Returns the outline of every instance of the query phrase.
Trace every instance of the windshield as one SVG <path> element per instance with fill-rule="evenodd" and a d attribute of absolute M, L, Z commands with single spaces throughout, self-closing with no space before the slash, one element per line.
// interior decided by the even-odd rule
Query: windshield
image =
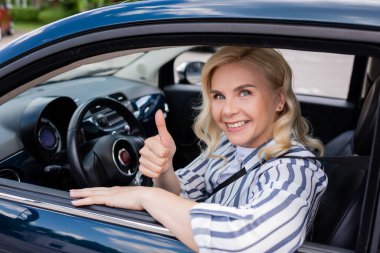
<path fill-rule="evenodd" d="M 56 76 L 46 81 L 42 85 L 55 82 L 71 80 L 91 76 L 107 76 L 115 74 L 118 71 L 126 67 L 132 63 L 146 53 L 136 53 L 114 58 L 99 62 L 88 64 L 83 65 L 71 70 Z"/>
<path fill-rule="evenodd" d="M 80 61 L 73 63 L 74 68 L 47 80 L 47 81 L 41 84 L 38 86 L 88 77 L 114 76 L 114 77 L 136 81 L 157 87 L 158 85 L 158 74 L 161 67 L 166 63 L 172 60 L 177 56 L 185 51 L 191 50 L 192 46 L 187 46 L 185 47 L 157 48 L 157 50 L 149 50 L 142 52 L 122 52 L 126 55 L 120 55 L 120 53 L 103 55 L 98 57 L 90 58 L 85 61 Z"/>

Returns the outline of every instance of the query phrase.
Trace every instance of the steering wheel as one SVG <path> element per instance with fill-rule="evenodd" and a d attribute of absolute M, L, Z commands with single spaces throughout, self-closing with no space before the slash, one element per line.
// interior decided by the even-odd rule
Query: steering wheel
<path fill-rule="evenodd" d="M 109 98 L 95 98 L 79 106 L 76 110 L 71 118 L 68 128 L 67 143 L 68 160 L 75 180 L 80 187 L 110 186 L 115 185 L 128 185 L 135 177 L 138 170 L 139 149 L 143 146 L 145 138 L 144 130 L 139 122 L 132 113 L 124 105 L 117 101 Z M 124 119 L 129 126 L 130 132 L 111 133 L 85 143 L 80 143 L 80 138 L 81 128 L 84 117 L 89 110 L 97 106 L 106 107 L 114 111 Z"/>

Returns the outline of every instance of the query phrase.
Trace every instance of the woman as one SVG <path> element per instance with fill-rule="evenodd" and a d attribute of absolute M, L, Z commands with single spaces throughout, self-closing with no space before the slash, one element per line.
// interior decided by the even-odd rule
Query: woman
<path fill-rule="evenodd" d="M 308 136 L 308 123 L 301 117 L 299 105 L 291 87 L 291 70 L 281 54 L 272 49 L 240 47 L 223 47 L 211 57 L 203 69 L 202 78 L 203 103 L 194 127 L 195 134 L 205 143 L 202 154 L 186 167 L 174 172 L 172 161 L 176 148 L 174 141 L 166 128 L 164 117 L 161 111 L 156 113 L 156 123 L 159 134 L 146 140 L 144 146 L 141 150 L 140 169 L 141 173 L 153 179 L 155 187 L 129 187 L 93 188 L 71 191 L 71 196 L 79 199 L 73 201 L 74 206 L 98 204 L 137 210 L 146 210 L 191 249 L 202 252 L 221 251 L 272 252 L 294 252 L 303 243 L 307 231 L 317 209 L 319 199 L 327 185 L 327 179 L 318 161 L 311 159 L 314 155 L 310 150 L 322 153 L 323 147 L 319 141 Z M 220 185 L 238 171 L 243 171 L 242 176 L 218 190 Z"/>

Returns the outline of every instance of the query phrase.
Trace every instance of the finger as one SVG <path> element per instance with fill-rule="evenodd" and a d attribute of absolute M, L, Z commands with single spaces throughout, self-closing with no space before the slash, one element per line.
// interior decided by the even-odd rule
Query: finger
<path fill-rule="evenodd" d="M 157 173 L 152 171 L 141 165 L 139 167 L 139 171 L 144 175 L 150 178 L 156 178 L 160 175 Z"/>
<path fill-rule="evenodd" d="M 162 142 L 159 136 L 157 134 L 156 136 L 149 138 L 145 140 L 145 146 L 141 150 L 140 154 L 145 155 L 151 160 L 155 160 L 158 158 L 168 158 L 170 154 L 170 150 L 165 145 L 161 144 Z M 144 148 L 148 148 L 145 151 Z"/>
<path fill-rule="evenodd" d="M 167 147 L 171 145 L 172 141 L 172 137 L 168 131 L 166 125 L 165 118 L 163 112 L 160 110 L 158 110 L 155 115 L 155 120 L 159 135 L 163 144 L 163 145 L 167 146 Z"/>
<path fill-rule="evenodd" d="M 104 190 L 111 189 L 108 187 L 92 187 L 88 188 L 74 189 L 70 189 L 70 191 L 83 191 L 94 190 L 92 191 Z"/>
<path fill-rule="evenodd" d="M 71 197 L 80 198 L 86 197 L 94 195 L 102 195 L 109 194 L 109 193 L 111 189 L 109 188 L 104 187 L 100 187 L 98 188 L 87 188 L 75 190 L 70 190 L 70 195 Z"/>
<path fill-rule="evenodd" d="M 155 163 L 157 162 L 153 162 L 147 159 L 141 158 L 140 157 L 139 163 L 140 161 L 140 165 L 144 166 L 144 167 L 153 172 L 159 174 L 161 174 L 162 170 L 162 166 L 164 165 L 159 165 Z"/>
<path fill-rule="evenodd" d="M 71 201 L 71 203 L 75 206 L 92 205 L 96 205 L 94 204 L 101 205 L 106 204 L 109 197 L 104 195 L 100 196 L 93 196 L 76 200 Z"/>
<path fill-rule="evenodd" d="M 159 141 L 159 136 L 155 136 L 145 140 L 145 144 L 143 148 L 140 151 L 141 156 L 142 156 L 152 161 L 156 161 L 158 159 L 164 158 L 168 158 L 170 154 L 170 150 L 161 144 L 161 141 Z"/>

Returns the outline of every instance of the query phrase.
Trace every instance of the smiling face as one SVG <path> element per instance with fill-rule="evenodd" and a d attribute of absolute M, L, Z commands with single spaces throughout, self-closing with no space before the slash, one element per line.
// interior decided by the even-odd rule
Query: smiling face
<path fill-rule="evenodd" d="M 260 69 L 253 64 L 242 62 L 236 62 L 223 65 L 217 68 L 214 73 L 211 80 L 211 91 L 210 93 L 212 118 L 222 131 L 225 132 L 231 143 L 238 146 L 255 148 L 266 141 L 271 137 L 268 134 L 268 129 L 276 119 L 277 113 L 281 111 L 284 103 L 284 99 L 283 95 L 273 90 Z"/>

